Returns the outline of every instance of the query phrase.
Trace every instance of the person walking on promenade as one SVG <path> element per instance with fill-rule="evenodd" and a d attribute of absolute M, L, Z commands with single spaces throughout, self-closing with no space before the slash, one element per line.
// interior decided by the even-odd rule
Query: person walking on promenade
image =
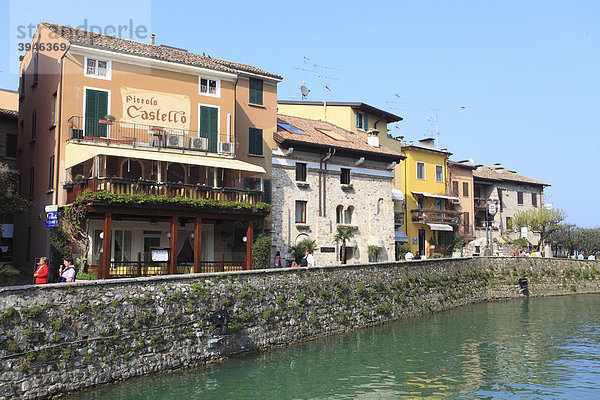
<path fill-rule="evenodd" d="M 34 276 L 35 280 L 35 284 L 44 284 L 48 283 L 48 274 L 49 270 L 47 265 L 48 259 L 47 257 L 41 257 L 37 268 L 33 276 Z"/>
<path fill-rule="evenodd" d="M 311 249 L 308 253 L 307 258 L 307 266 L 310 267 L 314 267 L 316 266 L 315 261 L 312 250 Z"/>
<path fill-rule="evenodd" d="M 65 259 L 64 260 L 64 265 L 60 267 L 59 271 L 60 277 L 58 281 L 59 282 L 71 282 L 75 281 L 76 272 L 75 268 L 73 264 L 73 259 L 71 258 L 67 258 Z"/>
<path fill-rule="evenodd" d="M 274 260 L 274 268 L 280 268 L 281 266 L 281 260 L 280 253 L 281 252 L 277 251 Z"/>

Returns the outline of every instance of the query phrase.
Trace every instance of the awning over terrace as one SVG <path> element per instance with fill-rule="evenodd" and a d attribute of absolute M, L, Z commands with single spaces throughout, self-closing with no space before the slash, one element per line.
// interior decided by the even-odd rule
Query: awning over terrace
<path fill-rule="evenodd" d="M 443 231 L 453 231 L 453 230 L 452 226 L 447 224 L 443 224 L 427 223 L 427 225 L 432 229 L 430 230 Z"/>
<path fill-rule="evenodd" d="M 425 197 L 431 198 L 444 199 L 458 202 L 460 200 L 458 197 L 436 194 L 421 192 L 412 191 L 413 195 L 419 195 Z"/>
<path fill-rule="evenodd" d="M 102 146 L 95 144 L 78 143 L 68 142 L 65 148 L 65 168 L 70 168 L 80 163 L 99 155 L 113 156 L 127 158 L 151 160 L 202 166 L 222 168 L 243 171 L 258 173 L 265 173 L 264 168 L 243 161 L 232 159 L 206 156 L 190 153 L 172 152 L 168 150 L 157 151 L 138 148 L 133 149 L 129 148 Z"/>

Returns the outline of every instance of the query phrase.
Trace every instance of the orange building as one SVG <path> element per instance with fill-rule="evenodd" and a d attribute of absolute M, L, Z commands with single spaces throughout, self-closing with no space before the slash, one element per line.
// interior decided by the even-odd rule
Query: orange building
<path fill-rule="evenodd" d="M 477 167 L 465 161 L 454 162 L 448 160 L 449 188 L 449 194 L 460 199 L 456 205 L 456 210 L 462 212 L 461 221 L 457 232 L 467 242 L 475 239 L 474 229 L 474 195 L 473 172 Z"/>
<path fill-rule="evenodd" d="M 164 45 L 147 44 L 41 22 L 21 65 L 18 153 L 18 165 L 22 175 L 21 194 L 33 200 L 33 206 L 16 231 L 17 238 L 23 243 L 16 255 L 18 265 L 28 266 L 34 258 L 48 253 L 48 228 L 44 227 L 46 205 L 64 206 L 85 199 L 87 204 L 86 233 L 82 248 L 74 248 L 74 255 L 84 257 L 101 277 L 249 268 L 254 224 L 262 221 L 268 213 L 270 179 L 266 173 L 270 164 L 270 153 L 266 144 L 276 130 L 276 101 L 279 76 L 251 66 L 217 59 Z"/>

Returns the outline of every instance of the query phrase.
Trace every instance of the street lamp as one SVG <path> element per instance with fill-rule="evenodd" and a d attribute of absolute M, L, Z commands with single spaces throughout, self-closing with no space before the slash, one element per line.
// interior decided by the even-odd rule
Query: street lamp
<path fill-rule="evenodd" d="M 492 231 L 489 228 L 490 223 L 489 218 L 490 214 L 493 218 L 494 217 L 497 211 L 496 203 L 492 202 L 488 202 L 486 205 L 486 237 L 487 245 L 485 250 L 484 251 L 484 256 L 491 256 L 492 254 L 492 250 L 490 249 L 491 235 Z"/>

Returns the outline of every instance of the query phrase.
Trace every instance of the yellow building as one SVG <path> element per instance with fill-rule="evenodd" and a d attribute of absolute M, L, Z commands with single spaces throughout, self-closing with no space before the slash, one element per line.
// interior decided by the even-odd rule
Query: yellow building
<path fill-rule="evenodd" d="M 405 195 L 405 231 L 408 237 L 410 249 L 413 254 L 428 255 L 437 250 L 445 250 L 439 248 L 445 241 L 445 232 L 451 232 L 456 230 L 460 221 L 460 212 L 452 210 L 453 204 L 459 201 L 458 197 L 448 195 L 448 158 L 452 155 L 445 149 L 438 150 L 434 148 L 434 139 L 429 138 L 419 140 L 419 145 L 407 144 L 403 145 L 401 152 L 406 158 L 403 163 L 402 173 L 403 191 Z"/>

